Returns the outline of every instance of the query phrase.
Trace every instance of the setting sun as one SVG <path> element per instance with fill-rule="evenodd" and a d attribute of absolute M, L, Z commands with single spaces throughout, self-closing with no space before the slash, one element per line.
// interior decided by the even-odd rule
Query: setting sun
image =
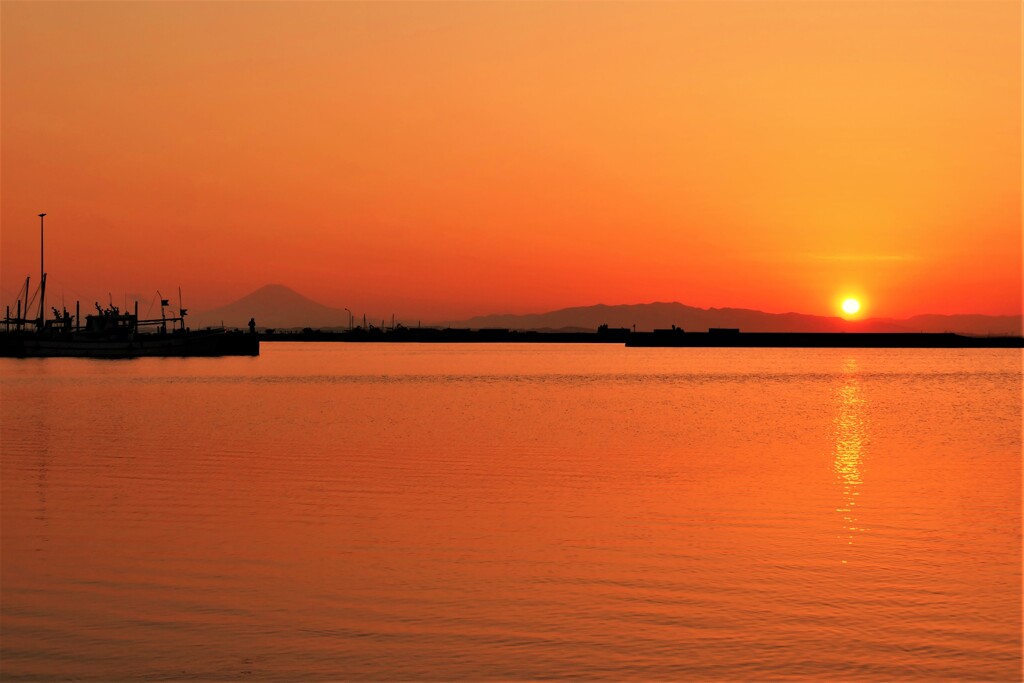
<path fill-rule="evenodd" d="M 852 298 L 847 298 L 842 302 L 841 307 L 844 313 L 848 315 L 853 315 L 859 312 L 861 308 L 860 302 L 856 299 Z"/>

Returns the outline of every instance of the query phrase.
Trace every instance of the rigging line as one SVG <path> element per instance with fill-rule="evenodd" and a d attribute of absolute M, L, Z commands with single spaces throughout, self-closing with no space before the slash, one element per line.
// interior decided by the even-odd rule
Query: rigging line
<path fill-rule="evenodd" d="M 28 279 L 21 285 L 19 289 L 15 300 L 19 302 L 22 301 L 26 294 L 26 290 L 28 286 Z"/>
<path fill-rule="evenodd" d="M 27 318 L 27 312 L 33 307 L 40 292 L 41 287 L 41 283 L 37 284 L 36 288 L 33 292 L 31 298 L 27 304 L 24 313 Z"/>
<path fill-rule="evenodd" d="M 50 286 L 54 288 L 59 287 L 63 293 L 70 294 L 78 301 L 86 300 L 90 297 L 83 296 L 80 291 L 79 291 L 73 287 L 67 286 L 66 282 L 59 278 L 52 277 L 50 274 L 47 274 L 47 281 Z"/>
<path fill-rule="evenodd" d="M 157 299 L 160 295 L 159 290 L 155 290 L 155 294 L 153 299 L 151 301 L 146 313 L 146 318 L 149 319 L 153 307 Z"/>

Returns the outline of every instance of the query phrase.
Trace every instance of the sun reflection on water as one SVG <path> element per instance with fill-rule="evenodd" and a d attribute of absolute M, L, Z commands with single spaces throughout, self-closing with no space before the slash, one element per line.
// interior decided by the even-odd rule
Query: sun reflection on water
<path fill-rule="evenodd" d="M 843 383 L 836 391 L 837 414 L 834 422 L 835 448 L 833 468 L 841 489 L 841 505 L 835 509 L 843 516 L 843 533 L 838 537 L 845 540 L 847 545 L 853 546 L 856 533 L 869 530 L 860 525 L 857 512 L 857 502 L 862 482 L 862 464 L 868 436 L 868 421 L 865 412 L 865 400 L 861 391 L 858 365 L 855 358 L 847 358 L 843 366 Z"/>

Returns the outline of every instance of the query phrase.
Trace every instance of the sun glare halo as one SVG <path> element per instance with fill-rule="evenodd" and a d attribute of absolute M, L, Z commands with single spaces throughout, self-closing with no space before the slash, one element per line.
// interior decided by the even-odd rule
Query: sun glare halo
<path fill-rule="evenodd" d="M 852 298 L 847 298 L 842 302 L 841 307 L 844 313 L 848 315 L 853 315 L 860 311 L 861 306 L 859 300 Z"/>

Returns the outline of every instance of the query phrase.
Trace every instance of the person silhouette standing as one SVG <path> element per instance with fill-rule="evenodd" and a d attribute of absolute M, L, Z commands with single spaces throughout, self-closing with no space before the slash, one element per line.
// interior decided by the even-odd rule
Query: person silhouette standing
<path fill-rule="evenodd" d="M 251 318 L 248 324 L 249 330 L 251 334 L 255 334 L 256 330 L 256 326 L 254 318 Z"/>

